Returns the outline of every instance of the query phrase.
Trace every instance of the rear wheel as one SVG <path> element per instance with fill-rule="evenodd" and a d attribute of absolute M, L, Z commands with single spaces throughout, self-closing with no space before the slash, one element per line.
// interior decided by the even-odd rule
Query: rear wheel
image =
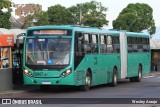
<path fill-rule="evenodd" d="M 115 67 L 113 70 L 112 82 L 111 85 L 112 87 L 116 87 L 117 85 L 117 71 Z"/>
<path fill-rule="evenodd" d="M 130 77 L 130 82 L 135 82 L 135 77 Z"/>
<path fill-rule="evenodd" d="M 91 73 L 87 71 L 85 79 L 85 85 L 83 85 L 80 87 L 82 91 L 88 91 L 91 86 L 92 76 L 91 78 Z"/>
<path fill-rule="evenodd" d="M 139 76 L 135 77 L 135 82 L 140 82 L 142 78 L 142 67 L 140 65 L 138 68 L 138 75 Z"/>
<path fill-rule="evenodd" d="M 142 67 L 140 65 L 138 68 L 138 76 L 134 77 L 130 77 L 130 82 L 140 82 L 142 77 Z"/>

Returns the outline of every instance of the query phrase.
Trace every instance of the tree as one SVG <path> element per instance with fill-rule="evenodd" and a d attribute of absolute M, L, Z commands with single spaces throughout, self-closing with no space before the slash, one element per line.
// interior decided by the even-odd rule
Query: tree
<path fill-rule="evenodd" d="M 28 15 L 28 16 L 25 22 L 22 27 L 23 28 L 27 28 L 33 26 L 39 26 L 48 25 L 49 24 L 48 20 L 48 16 L 46 12 L 42 11 L 43 12 L 37 13 L 39 14 L 35 13 L 32 15 Z"/>
<path fill-rule="evenodd" d="M 113 28 L 116 29 L 121 29 L 130 31 L 135 32 L 139 32 L 143 30 L 148 30 L 150 34 L 153 34 L 155 31 L 155 25 L 152 13 L 153 13 L 153 11 L 151 7 L 147 4 L 141 3 L 137 3 L 135 4 L 129 4 L 126 8 L 125 7 L 119 15 L 116 20 L 113 21 Z"/>
<path fill-rule="evenodd" d="M 11 6 L 11 2 L 6 0 L 0 0 L 0 28 L 7 28 L 7 29 L 11 28 L 11 24 L 9 18 L 10 20 L 11 15 L 11 11 L 10 6 Z M 2 11 L 5 9 L 7 9 L 7 11 L 5 12 Z"/>
<path fill-rule="evenodd" d="M 74 18 L 71 12 L 66 8 L 58 4 L 57 5 L 49 7 L 47 11 L 48 16 L 49 20 L 49 23 L 54 25 L 69 24 L 73 24 L 74 23 L 74 19 L 72 18 Z"/>
<path fill-rule="evenodd" d="M 44 12 L 44 11 L 40 13 L 36 19 L 38 21 L 36 22 L 35 23 L 36 26 L 48 25 L 49 24 L 49 20 L 47 12 Z"/>
<path fill-rule="evenodd" d="M 75 23 L 79 22 L 77 23 L 82 24 L 88 26 L 97 27 L 101 27 L 105 24 L 106 25 L 108 25 L 108 21 L 106 19 L 106 14 L 107 8 L 102 6 L 101 2 L 100 2 L 93 1 L 89 2 L 78 4 L 75 6 L 70 7 L 69 9 L 72 13 L 74 17 L 75 20 L 74 21 Z"/>
<path fill-rule="evenodd" d="M 28 15 L 25 22 L 22 27 L 23 28 L 27 28 L 31 26 L 37 26 L 48 25 L 49 24 L 48 17 L 47 13 L 43 11 L 41 11 L 41 8 L 40 10 L 39 5 L 35 5 L 33 6 L 34 12 L 34 14 L 32 14 Z"/>

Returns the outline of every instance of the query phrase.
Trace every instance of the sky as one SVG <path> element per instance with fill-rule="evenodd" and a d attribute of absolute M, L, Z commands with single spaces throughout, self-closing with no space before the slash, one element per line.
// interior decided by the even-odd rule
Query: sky
<path fill-rule="evenodd" d="M 153 10 L 153 17 L 155 21 L 155 26 L 160 26 L 160 8 L 159 3 L 160 5 L 160 0 L 96 0 L 94 1 L 101 2 L 102 4 L 102 5 L 108 8 L 107 13 L 107 20 L 109 21 L 109 25 L 107 27 L 108 29 L 112 29 L 112 21 L 116 19 L 120 12 L 130 3 L 145 3 L 149 5 Z M 27 4 L 31 3 L 38 4 L 42 5 L 42 10 L 46 11 L 49 8 L 47 7 L 53 6 L 57 4 L 61 4 L 62 6 L 69 7 L 77 4 L 80 3 L 90 2 L 92 0 L 9 0 L 15 3 L 16 4 Z M 158 29 L 157 33 L 160 33 L 160 30 Z"/>

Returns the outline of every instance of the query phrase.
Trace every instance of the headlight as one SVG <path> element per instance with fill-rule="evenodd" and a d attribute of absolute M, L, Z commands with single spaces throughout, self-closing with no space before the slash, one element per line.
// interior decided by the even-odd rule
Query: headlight
<path fill-rule="evenodd" d="M 24 72 L 26 74 L 30 73 L 29 72 L 29 71 L 25 69 Z"/>
<path fill-rule="evenodd" d="M 28 76 L 32 77 L 32 73 L 29 71 L 25 69 L 24 71 L 24 75 L 25 74 Z"/>
<path fill-rule="evenodd" d="M 66 73 L 66 74 L 70 74 L 71 72 L 71 70 L 67 70 Z"/>
<path fill-rule="evenodd" d="M 70 75 L 72 71 L 71 70 L 70 68 L 69 70 L 67 70 L 61 74 L 61 77 L 65 77 L 69 75 L 69 73 Z"/>

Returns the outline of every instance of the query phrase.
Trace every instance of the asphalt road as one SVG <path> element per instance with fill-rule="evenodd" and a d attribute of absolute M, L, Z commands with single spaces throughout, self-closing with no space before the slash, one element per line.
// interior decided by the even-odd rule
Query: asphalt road
<path fill-rule="evenodd" d="M 47 106 L 45 107 L 53 106 L 49 104 L 54 104 L 54 106 L 61 107 L 89 107 L 89 106 L 96 107 L 104 107 L 108 106 L 115 107 L 129 107 L 127 106 L 134 107 L 160 107 L 160 76 L 160 72 L 155 72 L 143 77 L 142 81 L 140 82 L 129 82 L 129 80 L 128 79 L 124 80 L 120 80 L 117 87 L 111 87 L 108 85 L 102 85 L 94 87 L 92 87 L 89 91 L 85 92 L 81 91 L 76 87 L 71 87 L 55 88 L 57 89 L 53 88 L 47 91 L 42 91 L 37 87 L 27 86 L 19 88 L 6 92 L 0 93 L 0 97 L 3 98 L 25 98 L 23 99 L 32 98 L 38 99 L 41 98 L 52 98 L 50 99 L 46 99 L 41 102 L 46 103 L 48 104 L 46 105 L 22 105 L 24 106 L 31 107 L 29 106 L 36 107 Z M 158 102 L 159 104 L 155 104 L 151 103 L 147 104 L 143 104 L 143 100 L 154 100 Z M 137 101 L 136 104 L 132 104 L 134 99 L 135 100 Z M 111 104 L 106 104 L 107 101 L 111 102 Z M 16 105 L 12 105 L 11 107 L 16 107 Z M 6 106 L 4 105 L 0 105 L 0 107 L 1 107 Z"/>

